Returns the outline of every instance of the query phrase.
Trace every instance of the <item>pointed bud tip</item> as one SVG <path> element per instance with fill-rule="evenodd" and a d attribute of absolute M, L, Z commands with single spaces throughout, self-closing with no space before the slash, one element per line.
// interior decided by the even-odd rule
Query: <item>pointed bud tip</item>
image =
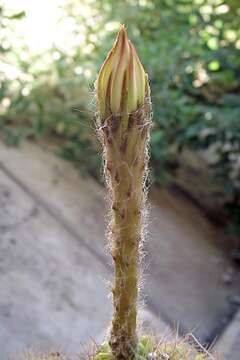
<path fill-rule="evenodd" d="M 123 32 L 126 33 L 126 29 L 125 24 L 121 24 L 120 27 L 119 32 Z"/>
<path fill-rule="evenodd" d="M 125 25 L 121 24 L 116 40 L 112 48 L 104 62 L 100 70 L 95 86 L 96 85 L 98 105 L 100 113 L 103 116 L 111 114 L 128 113 L 135 111 L 140 106 L 144 103 L 144 99 L 146 94 L 147 80 L 146 74 L 134 47 L 128 38 Z"/>
<path fill-rule="evenodd" d="M 117 38 L 122 35 L 122 36 L 126 36 L 127 38 L 127 33 L 126 28 L 124 24 L 121 24 L 120 27 L 119 32 L 118 30 Z"/>

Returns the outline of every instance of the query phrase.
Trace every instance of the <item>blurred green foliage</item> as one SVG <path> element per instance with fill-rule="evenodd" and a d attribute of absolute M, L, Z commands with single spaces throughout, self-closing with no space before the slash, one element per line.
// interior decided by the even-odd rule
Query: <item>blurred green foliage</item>
<path fill-rule="evenodd" d="M 25 137 L 36 139 L 43 138 L 56 143 L 58 153 L 79 164 L 81 169 L 97 176 L 99 169 L 98 145 L 95 139 L 93 116 L 94 112 L 94 95 L 89 95 L 93 89 L 93 83 L 99 67 L 111 45 L 120 23 L 125 23 L 130 37 L 136 46 L 142 61 L 150 77 L 155 124 L 152 135 L 151 155 L 154 177 L 159 184 L 173 181 L 176 164 L 176 155 L 186 148 L 207 153 L 215 179 L 222 187 L 222 191 L 228 195 L 228 201 L 225 205 L 226 214 L 235 221 L 231 229 L 240 234 L 240 34 L 240 0 L 93 0 L 59 0 L 57 5 L 58 15 L 56 26 L 59 38 L 41 50 L 33 50 L 19 30 L 29 14 L 23 8 L 11 9 L 6 1 L 0 5 L 0 38 L 1 42 L 0 53 L 1 62 L 0 71 L 1 86 L 0 90 L 1 132 L 5 140 L 12 145 L 18 144 Z M 34 32 L 30 26 L 28 36 L 32 35 L 34 46 L 44 38 L 45 16 L 34 43 Z"/>

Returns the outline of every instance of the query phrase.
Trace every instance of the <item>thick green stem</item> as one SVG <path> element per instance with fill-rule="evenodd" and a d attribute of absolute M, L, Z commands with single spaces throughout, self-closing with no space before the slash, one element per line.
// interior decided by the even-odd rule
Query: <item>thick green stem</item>
<path fill-rule="evenodd" d="M 142 221 L 144 205 L 144 180 L 148 157 L 147 152 L 147 145 L 149 132 L 150 118 L 149 106 L 146 102 L 143 106 L 133 113 L 125 116 L 110 116 L 102 122 L 101 130 L 104 147 L 104 154 L 106 167 L 105 171 L 108 187 L 110 191 L 112 204 L 112 218 L 110 230 L 111 250 L 115 268 L 114 284 L 112 289 L 114 310 L 112 321 L 110 344 L 113 354 L 117 360 L 128 360 L 133 358 L 136 353 L 137 342 L 136 326 L 137 322 L 138 279 L 139 247 L 142 235 Z"/>

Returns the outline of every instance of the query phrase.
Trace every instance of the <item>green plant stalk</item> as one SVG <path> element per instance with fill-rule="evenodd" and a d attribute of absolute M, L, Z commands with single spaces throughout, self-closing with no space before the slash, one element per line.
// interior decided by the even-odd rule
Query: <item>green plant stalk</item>
<path fill-rule="evenodd" d="M 142 228 L 144 213 L 145 193 L 144 188 L 148 159 L 148 148 L 149 132 L 151 124 L 151 111 L 148 80 L 140 62 L 132 45 L 127 38 L 125 28 L 121 27 L 116 43 L 102 67 L 97 81 L 98 111 L 98 126 L 100 138 L 102 143 L 105 168 L 105 176 L 111 200 L 111 222 L 109 228 L 109 233 L 111 248 L 111 252 L 115 268 L 114 281 L 112 290 L 114 310 L 112 320 L 111 333 L 109 342 L 114 358 L 118 360 L 128 360 L 134 358 L 137 348 L 137 313 L 140 246 L 143 234 Z"/>
<path fill-rule="evenodd" d="M 112 210 L 111 235 L 112 255 L 115 265 L 115 271 L 114 282 L 112 291 L 114 308 L 110 344 L 111 348 L 117 359 L 128 359 L 132 357 L 136 351 L 137 343 L 136 329 L 137 313 L 139 248 L 142 236 L 142 226 L 145 197 L 143 185 L 147 159 L 146 148 L 148 137 L 148 125 L 145 123 L 148 116 L 145 109 L 149 106 L 144 106 L 126 119 L 120 117 L 120 122 L 124 122 L 129 128 L 126 136 L 124 140 L 119 140 L 122 136 L 117 136 L 109 146 L 106 152 L 106 164 L 110 164 L 111 170 L 107 170 L 112 196 Z"/>

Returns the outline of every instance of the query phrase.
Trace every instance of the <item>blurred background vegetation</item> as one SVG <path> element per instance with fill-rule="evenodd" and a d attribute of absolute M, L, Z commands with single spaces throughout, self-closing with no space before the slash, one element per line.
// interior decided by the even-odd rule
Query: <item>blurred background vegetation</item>
<path fill-rule="evenodd" d="M 49 1 L 5 0 L 0 3 L 0 120 L 1 138 L 9 145 L 18 145 L 25 138 L 50 144 L 56 152 L 65 158 L 74 161 L 81 171 L 101 178 L 99 146 L 95 136 L 93 116 L 95 111 L 93 85 L 98 70 L 115 37 L 120 23 L 125 23 L 132 40 L 150 77 L 155 125 L 151 141 L 152 179 L 159 184 L 179 186 L 203 206 L 220 214 L 228 231 L 240 235 L 240 52 L 240 0 L 53 0 Z"/>

